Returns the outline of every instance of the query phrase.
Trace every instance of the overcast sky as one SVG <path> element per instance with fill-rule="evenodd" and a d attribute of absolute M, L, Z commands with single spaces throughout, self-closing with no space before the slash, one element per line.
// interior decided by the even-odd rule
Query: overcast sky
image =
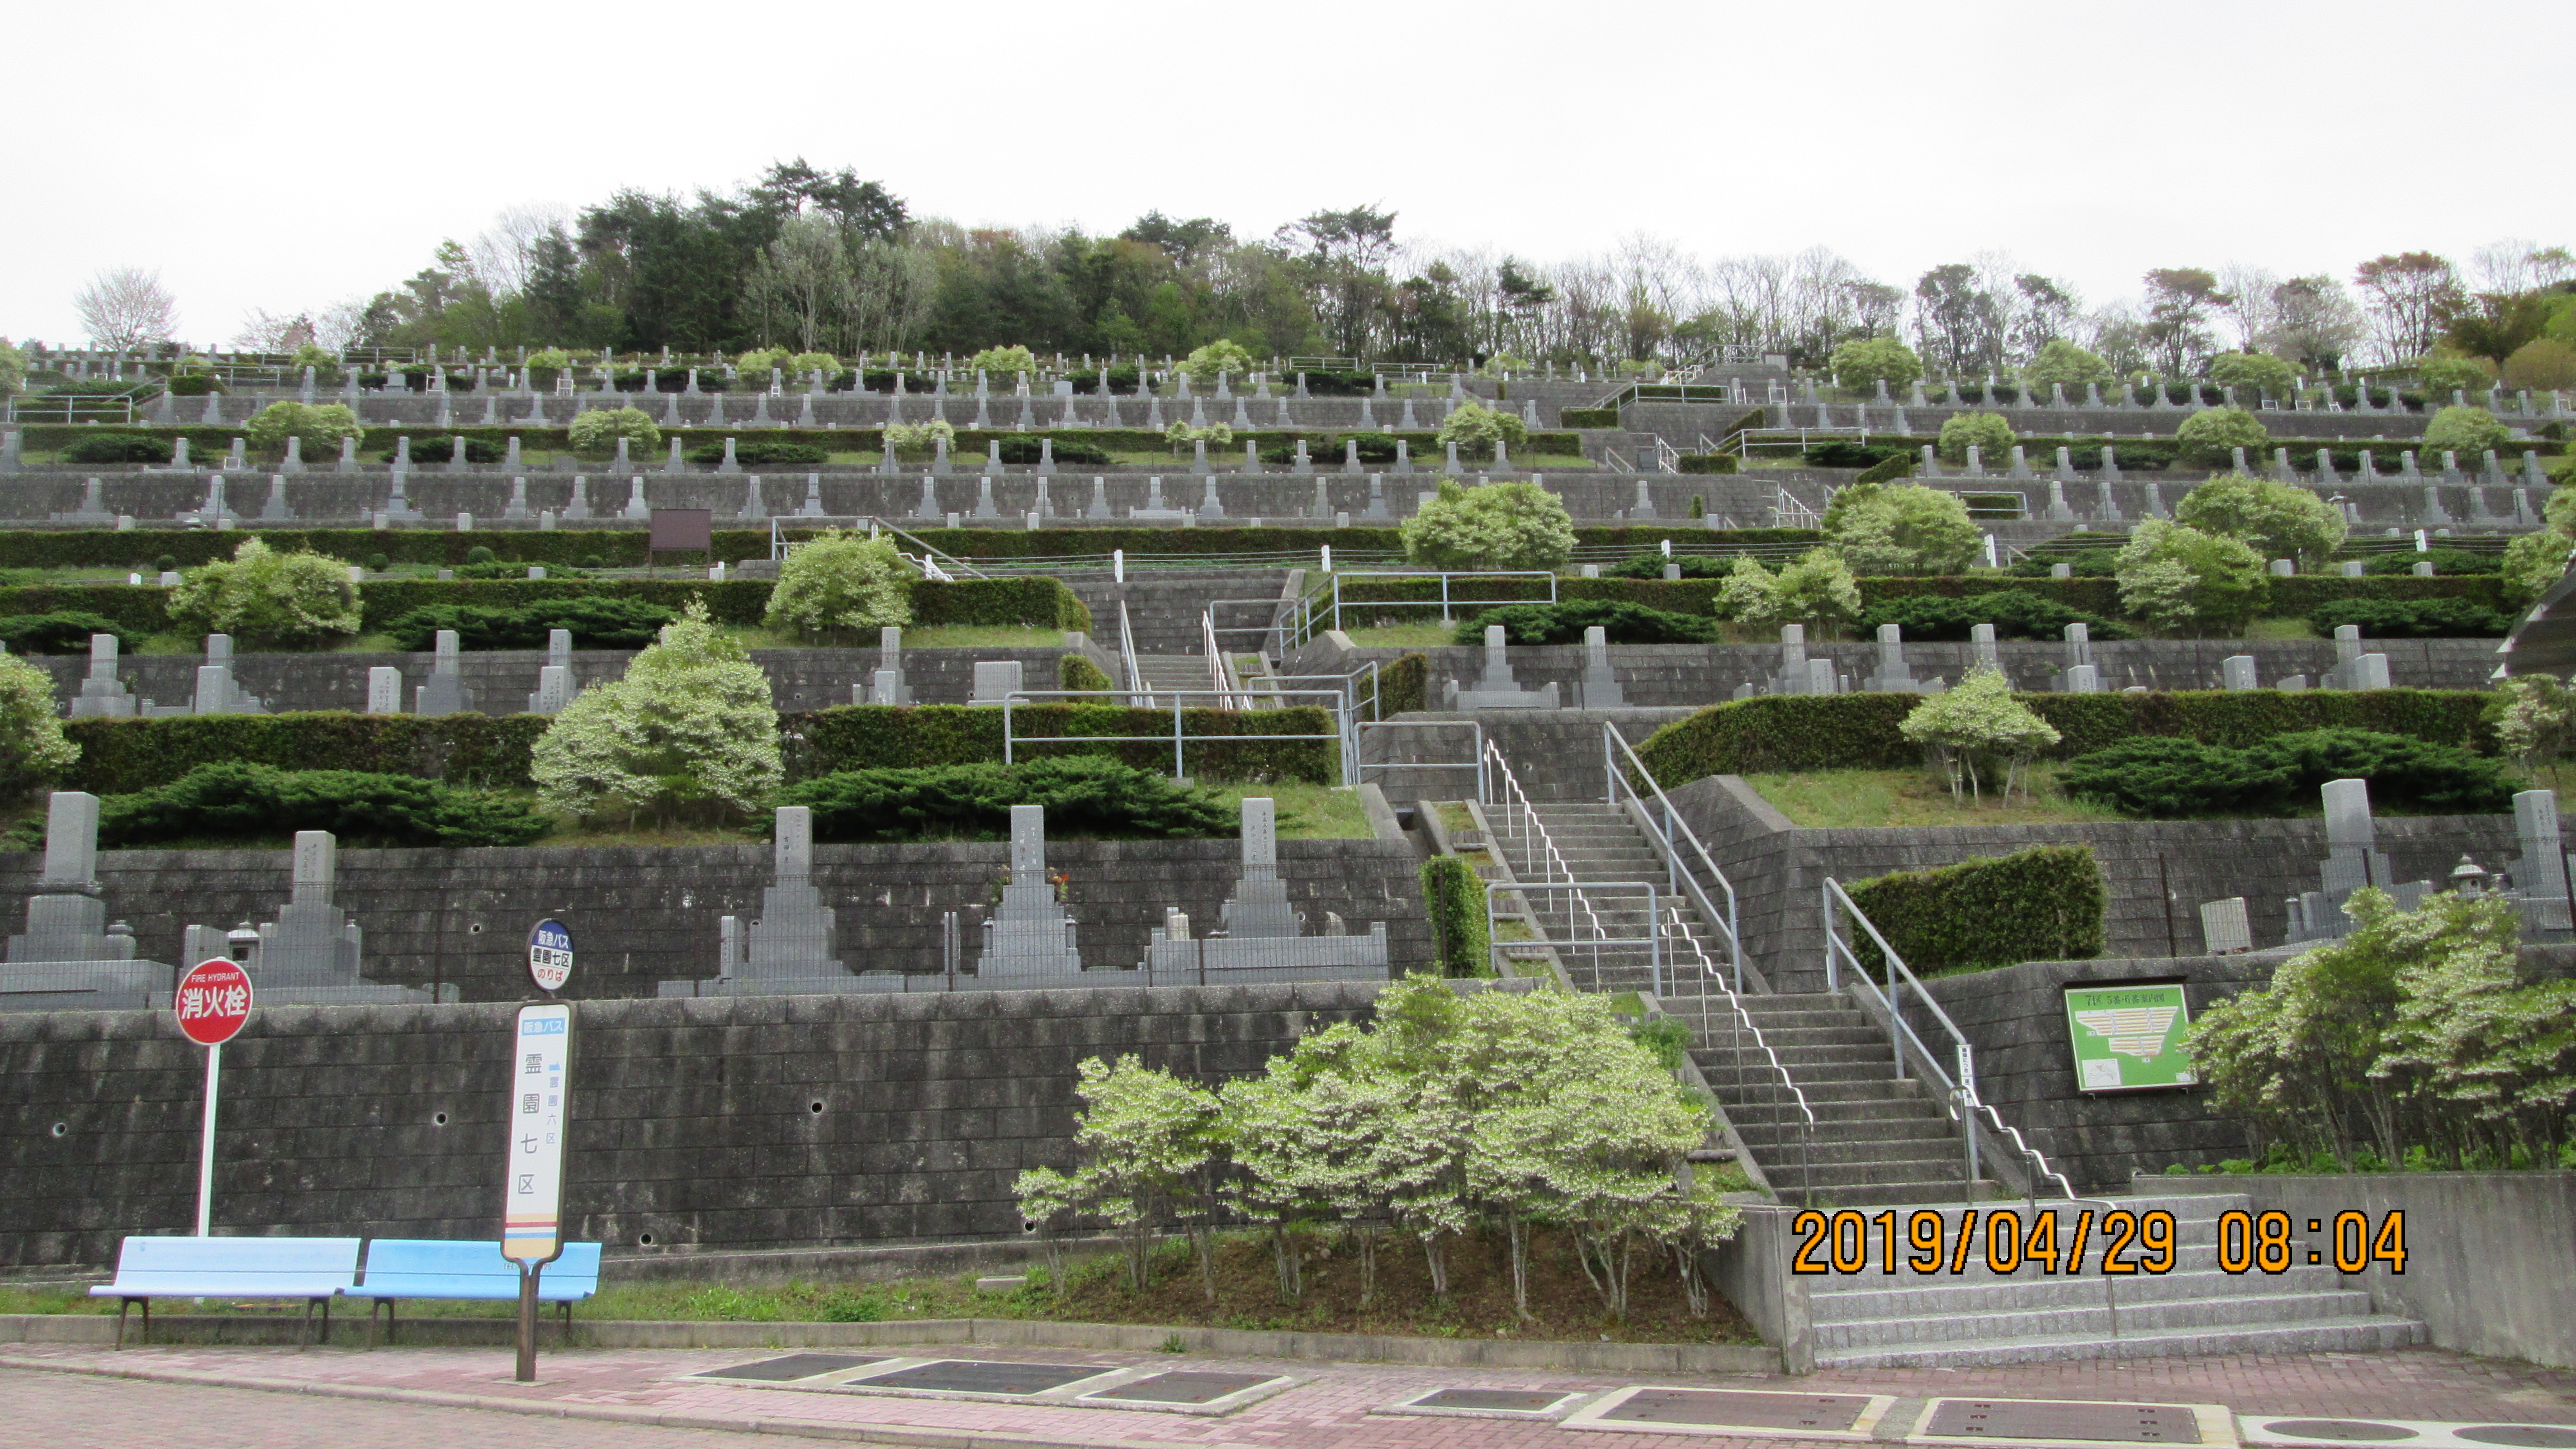
<path fill-rule="evenodd" d="M 1996 3 L 1207 6 L 1086 3 L 660 5 L 141 4 L 106 21 L 81 6 L 30 6 L 9 21 L 11 143 L 0 155 L 0 336 L 73 341 L 72 292 L 106 266 L 156 267 L 180 303 L 183 337 L 225 343 L 251 307 L 291 313 L 387 288 L 515 203 L 588 204 L 618 190 L 732 189 L 786 156 L 880 180 L 922 215 L 1115 231 L 1146 210 L 1215 217 L 1254 237 L 1316 208 L 1373 204 L 1397 211 L 1400 238 L 1560 260 L 1645 232 L 1705 257 L 1828 246 L 1906 288 L 1925 268 L 1990 249 L 2075 284 L 2092 304 L 2134 294 L 2147 267 L 2239 263 L 2349 278 L 2355 261 L 2397 249 L 2467 253 L 2501 237 L 2576 243 L 2567 96 L 2576 61 L 2576 2 Z"/>

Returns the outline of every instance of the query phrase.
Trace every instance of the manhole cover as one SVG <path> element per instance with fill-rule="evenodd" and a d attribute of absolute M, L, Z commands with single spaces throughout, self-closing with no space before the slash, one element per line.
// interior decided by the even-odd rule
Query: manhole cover
<path fill-rule="evenodd" d="M 1571 1396 L 1563 1391 L 1523 1391 L 1493 1388 L 1452 1388 L 1438 1391 L 1409 1401 L 1411 1407 L 1533 1413 L 1544 1412 Z"/>
<path fill-rule="evenodd" d="M 922 1365 L 863 1380 L 864 1387 L 894 1387 L 941 1391 L 1020 1395 L 1036 1394 L 1103 1373 L 1103 1368 L 1059 1364 L 947 1360 Z"/>
<path fill-rule="evenodd" d="M 2400 1441 L 2421 1437 L 2416 1431 L 2396 1425 L 2362 1421 L 2316 1420 L 2285 1420 L 2268 1422 L 2263 1432 L 2273 1436 L 2357 1443 L 2379 1443 Z"/>
<path fill-rule="evenodd" d="M 2032 1440 L 2069 1440 L 2148 1444 L 2194 1444 L 2202 1442 L 2196 1414 L 2187 1406 L 2119 1403 L 1939 1399 L 1922 1433 L 1932 1436 Z"/>
<path fill-rule="evenodd" d="M 769 1382 L 783 1382 L 884 1361 L 884 1356 L 857 1356 L 822 1354 L 798 1354 L 697 1373 L 691 1377 Z"/>
<path fill-rule="evenodd" d="M 1799 1429 L 1835 1432 L 1850 1431 L 1870 1402 L 1866 1395 L 1818 1395 L 1768 1392 L 1648 1388 L 1599 1416 L 1604 1421 L 1644 1422 L 1765 1429 Z"/>
<path fill-rule="evenodd" d="M 2576 1429 L 2560 1426 L 2534 1425 L 2481 1425 L 2453 1430 L 2457 1438 L 2477 1443 L 2502 1446 L 2512 1449 L 2576 1449 Z"/>
<path fill-rule="evenodd" d="M 1120 1400 L 1174 1404 L 1205 1404 L 1270 1381 L 1275 1376 L 1205 1372 L 1177 1371 L 1164 1373 L 1082 1396 L 1094 1400 Z"/>

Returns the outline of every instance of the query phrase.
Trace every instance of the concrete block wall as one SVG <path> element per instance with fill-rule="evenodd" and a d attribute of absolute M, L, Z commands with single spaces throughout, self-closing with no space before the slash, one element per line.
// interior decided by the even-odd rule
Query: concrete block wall
<path fill-rule="evenodd" d="M 335 899 L 365 931 L 364 974 L 388 985 L 460 985 L 466 1000 L 515 1000 L 523 993 L 526 931 L 549 916 L 571 927 L 582 964 L 574 997 L 651 997 L 658 983 L 715 976 L 720 915 L 757 916 L 772 869 L 768 845 L 745 846 L 341 850 Z M 837 915 L 840 958 L 851 971 L 941 972 L 941 915 L 958 911 L 967 968 L 981 952 L 982 924 L 1008 871 L 1006 843 L 818 845 L 813 880 Z M 1211 923 L 1239 877 L 1239 843 L 1232 841 L 1049 841 L 1048 867 L 1070 878 L 1064 892 L 1086 968 L 1132 967 L 1169 906 Z M 100 854 L 98 875 L 111 918 L 132 924 L 144 959 L 177 961 L 185 925 L 271 921 L 291 890 L 288 850 L 118 850 Z M 1395 970 L 1418 968 L 1434 959 L 1411 846 L 1402 840 L 1280 840 L 1280 871 L 1309 934 L 1322 934 L 1327 910 L 1339 913 L 1355 933 L 1386 920 Z M 42 863 L 37 852 L 0 852 L 0 916 L 14 930 Z"/>
<path fill-rule="evenodd" d="M 1368 1014 L 1376 987 L 1339 984 L 1062 990 L 948 996 L 788 997 L 582 1003 L 577 1016 L 565 1210 L 568 1234 L 624 1253 L 874 1244 L 936 1238 L 1020 1236 L 1011 1183 L 1026 1166 L 1070 1166 L 1075 1066 L 1086 1057 L 1128 1054 L 1208 1083 L 1256 1072 L 1306 1031 Z M 216 1233 L 491 1238 L 499 1229 L 514 1007 L 501 1005 L 262 1008 L 225 1052 L 213 1219 Z M 193 1218 L 204 1056 L 154 1012 L 0 1015 L 0 1266 L 111 1263 L 125 1233 L 187 1233 Z"/>

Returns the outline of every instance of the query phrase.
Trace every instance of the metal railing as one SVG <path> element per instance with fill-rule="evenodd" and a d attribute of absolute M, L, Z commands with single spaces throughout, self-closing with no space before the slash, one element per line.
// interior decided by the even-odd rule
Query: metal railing
<path fill-rule="evenodd" d="M 143 400 L 132 394 L 75 394 L 45 395 L 10 395 L 5 400 L 5 418 L 11 424 L 85 423 L 134 424 L 137 402 Z"/>
<path fill-rule="evenodd" d="M 1354 722 L 1354 783 L 1378 783 L 1370 779 L 1370 772 L 1389 772 L 1433 770 L 1474 772 L 1476 798 L 1481 802 L 1488 798 L 1488 785 L 1484 771 L 1483 737 L 1480 723 L 1471 720 L 1425 721 L 1403 722 L 1368 720 Z M 1365 745 L 1371 731 L 1389 730 L 1428 731 L 1465 730 L 1470 734 L 1470 749 L 1466 759 L 1423 761 L 1372 761 L 1367 758 Z"/>
<path fill-rule="evenodd" d="M 1648 950 L 1651 988 L 1660 998 L 1664 987 L 1662 935 L 1657 889 L 1651 882 L 1580 881 L 1550 836 L 1496 742 L 1484 741 L 1480 780 L 1490 788 L 1479 804 L 1493 807 L 1503 820 L 1502 831 L 1520 840 L 1525 870 L 1514 872 L 1524 897 L 1535 891 L 1564 915 L 1566 940 L 1560 943 L 1542 936 L 1542 944 L 1590 952 L 1595 985 L 1599 986 L 1603 951 L 1642 946 Z M 1616 936 L 1593 892 L 1644 891 L 1643 936 Z M 1544 933 L 1544 923 L 1534 907 L 1533 917 Z M 1502 841 L 1493 846 L 1509 862 Z M 1493 941 L 1492 920 L 1488 920 L 1488 940 Z"/>
<path fill-rule="evenodd" d="M 1907 1079 L 1910 1053 L 1913 1067 L 1928 1084 L 1937 1085 L 1949 1117 L 1961 1123 L 1967 1183 L 1979 1182 L 1980 1134 L 1986 1135 L 2000 1165 L 2008 1162 L 2023 1196 L 2033 1198 L 2041 1180 L 2053 1180 L 2063 1197 L 2075 1199 L 2071 1183 L 1992 1108 L 1977 1097 L 1972 1046 L 1901 958 L 1834 878 L 1826 877 L 1821 886 L 1827 991 L 1839 991 L 1843 965 L 1848 964 L 1862 1004 L 1881 1016 L 1888 1028 L 1897 1080 Z M 1910 987 L 1916 999 L 1940 1025 L 1954 1049 L 1955 1080 L 1906 1019 L 1904 991 Z M 1837 924 L 1839 911 L 1865 931 L 1886 964 L 1885 986 L 1872 979 L 1867 967 Z"/>
<path fill-rule="evenodd" d="M 1816 527 L 1821 525 L 1821 514 L 1798 499 L 1783 486 L 1775 486 L 1772 506 L 1774 527 Z"/>
<path fill-rule="evenodd" d="M 1149 704 L 1135 706 L 1131 692 L 1119 690 L 1013 690 L 1002 697 L 1004 764 L 1014 763 L 1017 746 L 1036 744 L 1115 744 L 1128 741 L 1160 741 L 1168 738 L 1172 746 L 1174 777 L 1187 776 L 1185 748 L 1188 743 L 1298 741 L 1331 741 L 1336 745 L 1337 758 L 1347 769 L 1353 734 L 1341 704 L 1343 696 L 1335 689 L 1280 689 L 1281 707 L 1293 707 L 1290 702 L 1330 701 L 1323 706 L 1332 718 L 1333 728 L 1321 734 L 1284 734 L 1188 733 L 1186 712 L 1189 708 L 1222 709 L 1217 690 L 1164 689 L 1149 697 Z M 1162 711 L 1167 700 L 1172 723 L 1171 734 L 1095 734 L 1052 736 L 1029 736 L 1016 733 L 1015 710 L 1021 706 L 1050 702 L 1082 702 L 1087 701 Z"/>
<path fill-rule="evenodd" d="M 1119 654 L 1129 705 L 1154 708 L 1153 696 L 1143 691 L 1143 681 L 1126 600 L 1122 597 L 1117 601 Z"/>
<path fill-rule="evenodd" d="M 1247 709 L 1252 707 L 1248 698 L 1243 692 L 1229 657 L 1219 644 L 1212 608 L 1202 613 L 1202 646 L 1207 658 L 1211 689 L 1219 695 L 1219 707 L 1231 710 Z"/>
<path fill-rule="evenodd" d="M 1687 896 L 1711 930 L 1723 932 L 1735 992 L 1742 992 L 1746 967 L 1741 944 L 1738 896 L 1733 886 L 1613 722 L 1603 723 L 1607 804 L 1620 805 L 1623 792 L 1648 819 L 1647 840 L 1664 859 L 1673 891 Z M 1723 910 L 1710 898 L 1691 867 L 1694 860 L 1724 894 Z M 1641 778 L 1652 795 L 1638 791 L 1633 781 Z M 1620 768 L 1623 760 L 1634 772 L 1634 780 Z M 1681 847 L 1687 846 L 1691 857 L 1685 860 Z"/>
<path fill-rule="evenodd" d="M 1743 1004 L 1739 991 L 1730 989 L 1719 969 L 1690 930 L 1677 900 L 1668 904 L 1675 936 L 1690 952 L 1687 962 L 1678 949 L 1675 954 L 1676 972 L 1690 967 L 1699 985 L 1699 1014 L 1696 1029 L 1701 1040 L 1715 1046 L 1709 1038 L 1711 1011 L 1706 989 L 1714 980 L 1728 1017 L 1734 1098 L 1740 1103 L 1750 1102 L 1745 1071 L 1746 1056 L 1743 1040 L 1747 1033 L 1770 1070 L 1768 1076 L 1757 1072 L 1775 1110 L 1782 1111 L 1785 1126 L 1787 1109 L 1794 1107 L 1799 1120 L 1801 1202 L 1813 1195 L 1811 1179 L 1813 1136 L 1818 1122 L 1811 1104 Z"/>
<path fill-rule="evenodd" d="M 1558 576 L 1551 571 L 1514 570 L 1473 573 L 1337 570 L 1319 588 L 1297 600 L 1284 647 L 1293 649 L 1311 640 L 1319 631 L 1343 629 L 1343 609 L 1375 611 L 1438 608 L 1442 623 L 1450 622 L 1460 605 L 1481 609 L 1499 604 L 1557 602 Z M 1438 580 L 1440 591 L 1438 599 L 1344 600 L 1344 582 L 1373 579 L 1416 581 Z M 1453 580 L 1544 579 L 1546 587 L 1545 599 L 1516 595 L 1490 598 L 1459 598 Z"/>

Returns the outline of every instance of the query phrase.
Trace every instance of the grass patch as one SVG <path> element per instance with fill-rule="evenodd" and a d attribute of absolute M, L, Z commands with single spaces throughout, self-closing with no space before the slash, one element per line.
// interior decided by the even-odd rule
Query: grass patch
<path fill-rule="evenodd" d="M 1802 828 L 2036 824 L 2120 821 L 2128 818 L 2106 807 L 2069 799 L 2057 790 L 2054 765 L 2043 763 L 2032 768 L 2030 797 L 2015 795 L 2010 801 L 1953 799 L 1945 783 L 1923 770 L 1855 770 L 1749 775 L 1746 781 L 1767 801 Z"/>
<path fill-rule="evenodd" d="M 1453 643 L 1454 626 L 1435 622 L 1392 624 L 1375 627 L 1350 629 L 1346 631 L 1354 644 L 1359 647 L 1400 647 L 1409 648 L 1446 646 Z"/>
<path fill-rule="evenodd" d="M 2241 637 L 2249 641 L 2289 641 L 2314 640 L 2322 638 L 2307 619 L 2300 617 L 2281 617 L 2277 618 L 2259 618 L 2251 621 L 2245 626 Z"/>
<path fill-rule="evenodd" d="M 1329 838 L 1370 838 L 1374 834 L 1356 789 L 1299 782 L 1243 784 L 1209 782 L 1208 788 L 1235 810 L 1246 796 L 1273 798 L 1280 816 L 1279 835 L 1284 838 L 1312 839 Z"/>

